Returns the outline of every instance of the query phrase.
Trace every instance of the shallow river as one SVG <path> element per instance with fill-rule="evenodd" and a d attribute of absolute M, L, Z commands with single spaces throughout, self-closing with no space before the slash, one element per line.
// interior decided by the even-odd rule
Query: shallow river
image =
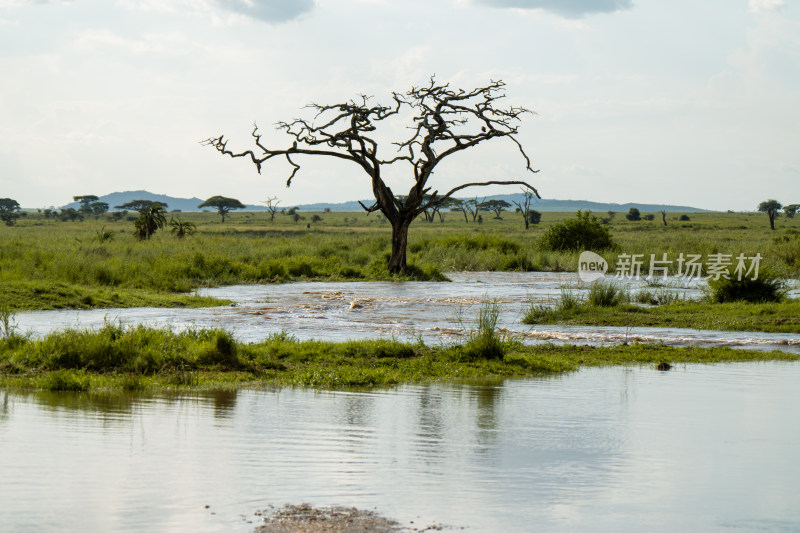
<path fill-rule="evenodd" d="M 575 273 L 527 273 L 482 272 L 448 274 L 452 282 L 435 283 L 423 282 L 342 282 L 332 283 L 314 282 L 268 285 L 232 286 L 202 290 L 203 294 L 234 301 L 236 306 L 204 309 L 164 309 L 146 308 L 81 311 L 53 311 L 21 313 L 16 318 L 21 331 L 38 335 L 66 327 L 99 327 L 106 321 L 120 321 L 126 324 L 168 325 L 176 329 L 223 327 L 245 341 L 260 341 L 270 334 L 284 330 L 300 339 L 338 340 L 395 336 L 403 341 L 421 336 L 428 343 L 459 341 L 475 324 L 475 318 L 482 303 L 488 299 L 496 300 L 501 307 L 500 323 L 509 333 L 529 343 L 546 342 L 578 344 L 611 344 L 623 342 L 659 342 L 679 346 L 730 346 L 800 353 L 800 334 L 772 334 L 745 332 L 702 331 L 689 329 L 563 326 L 529 326 L 519 323 L 530 302 L 549 304 L 559 299 L 562 289 L 571 290 L 578 296 L 586 292 L 586 285 L 581 285 Z M 671 278 L 664 288 L 649 289 L 673 291 L 686 298 L 697 298 L 701 293 L 699 286 Z M 644 289 L 643 283 L 634 281 L 629 288 L 633 292 Z M 792 296 L 800 296 L 796 289 Z"/>
<path fill-rule="evenodd" d="M 363 392 L 249 391 L 166 396 L 59 393 L 0 394 L 0 531 L 136 532 L 250 532 L 259 523 L 255 511 L 287 503 L 338 504 L 376 510 L 409 526 L 440 524 L 470 531 L 800 531 L 800 510 L 797 493 L 800 476 L 800 363 L 737 364 L 679 366 L 666 373 L 647 367 L 588 369 L 556 378 L 515 380 L 481 385 L 439 384 Z"/>

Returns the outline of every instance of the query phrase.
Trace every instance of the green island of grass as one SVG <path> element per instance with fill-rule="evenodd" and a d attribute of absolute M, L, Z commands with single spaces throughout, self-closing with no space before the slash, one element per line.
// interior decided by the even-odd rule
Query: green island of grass
<path fill-rule="evenodd" d="M 739 350 L 727 348 L 681 348 L 641 344 L 600 347 L 543 345 L 526 346 L 518 342 L 500 340 L 491 329 L 480 331 L 462 345 L 432 346 L 388 340 L 372 340 L 341 342 L 299 341 L 284 333 L 273 335 L 263 342 L 251 344 L 239 343 L 225 330 L 189 330 L 177 333 L 165 328 L 131 327 L 109 324 L 97 330 L 68 330 L 52 333 L 39 340 L 13 334 L 0 339 L 0 387 L 15 390 L 87 391 L 92 390 L 176 390 L 298 386 L 329 389 L 378 386 L 439 381 L 553 375 L 575 371 L 583 367 L 617 365 L 651 365 L 662 370 L 676 364 L 748 361 L 796 361 L 800 356 L 788 353 Z"/>
<path fill-rule="evenodd" d="M 720 303 L 698 302 L 681 302 L 651 307 L 629 304 L 603 307 L 583 304 L 565 308 L 561 307 L 549 308 L 531 308 L 522 321 L 527 324 L 549 324 L 636 327 L 663 327 L 732 331 L 751 331 L 781 333 L 800 333 L 800 301 L 791 300 L 778 303 L 750 303 L 742 302 Z"/>

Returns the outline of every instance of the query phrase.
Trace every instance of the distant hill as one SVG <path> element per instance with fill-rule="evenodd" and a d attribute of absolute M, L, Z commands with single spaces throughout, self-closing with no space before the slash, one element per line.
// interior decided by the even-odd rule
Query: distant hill
<path fill-rule="evenodd" d="M 627 212 L 632 208 L 636 208 L 643 212 L 655 212 L 664 211 L 672 213 L 677 212 L 685 213 L 692 212 L 708 212 L 708 210 L 687 206 L 681 206 L 658 204 L 627 203 L 623 204 L 594 202 L 581 200 L 565 200 L 543 199 L 534 201 L 532 208 L 541 212 L 573 212 L 579 210 L 590 210 L 597 213 L 603 213 L 608 211 Z M 179 198 L 151 193 L 147 191 L 135 191 L 117 192 L 99 197 L 99 201 L 108 203 L 113 211 L 115 206 L 135 200 L 145 200 L 156 201 L 167 204 L 169 210 L 180 210 L 185 212 L 200 211 L 197 206 L 205 200 L 198 198 Z M 329 210 L 340 212 L 355 212 L 363 210 L 357 201 L 339 203 L 317 203 L 298 205 L 299 209 L 308 212 Z M 485 200 L 504 200 L 510 203 L 515 201 L 522 202 L 523 194 L 511 194 L 486 196 Z M 256 205 L 247 205 L 246 211 L 264 211 L 267 207 Z M 62 207 L 78 207 L 79 203 L 71 203 Z M 375 201 L 367 200 L 362 200 L 365 205 L 370 205 Z M 282 204 L 280 208 L 288 208 L 293 206 L 288 204 Z M 483 195 L 477 198 L 483 200 Z"/>
<path fill-rule="evenodd" d="M 627 212 L 632 208 L 636 208 L 643 212 L 657 212 L 661 211 L 686 213 L 691 212 L 708 212 L 709 210 L 687 206 L 681 206 L 657 204 L 627 203 L 623 204 L 594 202 L 581 200 L 566 200 L 542 199 L 533 201 L 532 209 L 542 212 L 571 212 L 579 210 L 590 210 L 598 213 L 610 211 L 619 212 Z M 326 209 L 333 211 L 363 211 L 362 207 L 355 201 L 340 203 L 318 203 L 299 205 L 300 210 L 307 211 L 322 211 Z M 486 196 L 484 200 L 505 200 L 513 205 L 514 201 L 522 203 L 523 199 L 523 193 Z M 366 205 L 371 205 L 375 201 L 361 200 Z M 483 200 L 484 196 L 478 196 L 478 200 Z"/>

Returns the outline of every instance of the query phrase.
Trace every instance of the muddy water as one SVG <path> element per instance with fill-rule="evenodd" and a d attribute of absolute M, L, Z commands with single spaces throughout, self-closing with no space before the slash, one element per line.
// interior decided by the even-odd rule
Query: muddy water
<path fill-rule="evenodd" d="M 258 522 L 256 511 L 289 503 L 352 506 L 381 513 L 408 526 L 439 524 L 479 532 L 520 531 L 800 531 L 797 491 L 800 474 L 800 386 L 800 362 L 679 366 L 665 373 L 647 367 L 588 369 L 555 378 L 515 380 L 477 385 L 439 384 L 360 392 L 292 390 L 223 392 L 177 396 L 59 393 L 0 394 L 0 531 L 7 533 L 38 531 L 90 532 L 252 532 Z"/>
<path fill-rule="evenodd" d="M 203 328 L 224 327 L 244 341 L 259 341 L 271 334 L 284 330 L 301 339 L 339 340 L 393 336 L 405 340 L 421 337 L 428 343 L 459 341 L 475 326 L 475 318 L 482 302 L 488 299 L 496 300 L 501 307 L 500 326 L 529 343 L 612 344 L 622 342 L 659 342 L 679 346 L 728 346 L 770 350 L 775 349 L 800 353 L 800 335 L 707 331 L 657 328 L 529 326 L 519 323 L 530 301 L 546 304 L 558 300 L 563 289 L 572 290 L 577 296 L 585 292 L 588 286 L 580 284 L 575 273 L 524 273 L 485 272 L 447 274 L 453 281 L 444 283 L 340 282 L 334 283 L 314 282 L 253 286 L 232 286 L 202 290 L 203 294 L 235 301 L 232 307 L 201 309 L 157 309 L 149 308 L 21 313 L 16 317 L 20 329 L 38 335 L 66 327 L 99 327 L 106 321 L 120 321 L 126 324 L 168 325 L 177 329 L 189 327 Z M 686 299 L 701 296 L 701 287 L 670 278 L 663 288 L 650 289 L 674 291 Z M 629 289 L 633 292 L 644 289 L 644 283 L 633 281 Z"/>

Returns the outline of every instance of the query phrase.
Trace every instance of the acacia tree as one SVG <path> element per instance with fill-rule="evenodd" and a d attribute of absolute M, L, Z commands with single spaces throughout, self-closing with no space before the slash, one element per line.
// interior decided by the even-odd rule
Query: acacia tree
<path fill-rule="evenodd" d="M 495 211 L 495 219 L 502 219 L 501 214 L 504 210 L 511 207 L 511 204 L 503 200 L 490 200 L 483 203 L 483 207 L 488 211 Z"/>
<path fill-rule="evenodd" d="M 447 84 L 440 84 L 432 77 L 427 85 L 413 88 L 406 92 L 392 94 L 393 103 L 389 106 L 373 105 L 365 94 L 348 102 L 329 105 L 309 104 L 316 113 L 313 119 L 296 119 L 290 122 L 277 122 L 277 128 L 292 137 L 292 145 L 286 148 L 270 148 L 263 143 L 257 126 L 251 131 L 258 151 L 235 152 L 227 148 L 228 140 L 223 136 L 206 139 L 204 143 L 233 158 L 248 157 L 260 173 L 263 164 L 272 158 L 283 157 L 292 168 L 287 181 L 288 187 L 301 167 L 297 162 L 299 156 L 323 156 L 336 158 L 354 163 L 369 176 L 375 201 L 372 205 L 360 204 L 368 212 L 380 211 L 392 225 L 392 246 L 388 269 L 394 273 L 405 273 L 408 229 L 415 218 L 434 205 L 441 204 L 458 191 L 476 186 L 517 184 L 530 189 L 538 196 L 536 189 L 524 181 L 504 181 L 494 180 L 464 183 L 441 194 L 427 183 L 439 164 L 451 156 L 490 140 L 498 138 L 507 138 L 516 145 L 525 161 L 525 168 L 532 173 L 530 160 L 516 136 L 521 116 L 529 111 L 520 107 L 499 107 L 498 100 L 504 97 L 504 81 L 495 81 L 471 90 L 453 89 Z M 411 114 L 410 136 L 393 143 L 397 152 L 385 158 L 379 151 L 379 145 L 372 135 L 384 121 L 406 112 Z M 384 182 L 383 170 L 394 164 L 407 164 L 413 179 L 408 193 L 402 197 L 394 193 Z"/>
<path fill-rule="evenodd" d="M 775 229 L 774 222 L 775 218 L 779 215 L 779 212 L 782 206 L 779 202 L 773 199 L 769 199 L 771 200 L 764 201 L 759 204 L 757 208 L 759 212 L 765 212 L 768 214 L 771 231 Z"/>
<path fill-rule="evenodd" d="M 221 222 L 224 223 L 226 215 L 233 209 L 243 209 L 247 207 L 237 199 L 220 196 L 213 196 L 198 206 L 198 208 L 209 207 L 216 208 L 221 218 Z"/>
<path fill-rule="evenodd" d="M 16 200 L 9 198 L 0 198 L 0 221 L 4 222 L 8 226 L 13 226 L 20 215 L 18 211 L 21 209 L 20 205 Z"/>
<path fill-rule="evenodd" d="M 91 204 L 98 201 L 99 197 L 95 195 L 83 195 L 81 196 L 73 196 L 73 200 L 79 203 L 78 211 L 85 215 L 89 215 L 93 214 L 93 210 Z"/>
<path fill-rule="evenodd" d="M 789 218 L 793 218 L 795 214 L 800 208 L 800 204 L 791 204 L 783 207 L 784 212 L 785 212 L 787 217 Z"/>
<path fill-rule="evenodd" d="M 163 202 L 156 202 L 149 200 L 134 200 L 114 207 L 117 209 L 130 210 L 137 211 L 141 214 L 148 212 L 153 204 L 158 203 L 162 208 L 166 209 L 168 206 L 168 204 Z"/>

